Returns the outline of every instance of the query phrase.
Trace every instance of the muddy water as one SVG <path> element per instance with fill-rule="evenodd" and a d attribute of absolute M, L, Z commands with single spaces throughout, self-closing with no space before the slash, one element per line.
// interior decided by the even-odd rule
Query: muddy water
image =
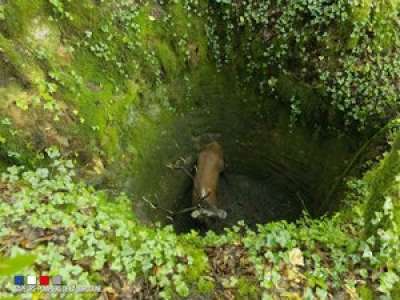
<path fill-rule="evenodd" d="M 224 227 L 229 227 L 242 220 L 251 227 L 255 227 L 256 224 L 262 224 L 277 220 L 283 220 L 294 221 L 300 216 L 304 207 L 302 202 L 306 202 L 305 197 L 295 185 L 280 174 L 272 174 L 264 178 L 254 178 L 241 174 L 226 172 L 220 179 L 218 194 L 218 200 L 222 209 L 226 210 L 228 216 L 225 220 L 216 222 L 210 229 L 221 232 Z M 191 218 L 189 213 L 175 216 L 174 225 L 177 232 L 187 232 L 193 229 L 203 232 L 207 230 L 202 224 L 198 224 Z M 191 206 L 191 188 L 190 187 L 181 200 L 177 210 L 186 208 Z"/>

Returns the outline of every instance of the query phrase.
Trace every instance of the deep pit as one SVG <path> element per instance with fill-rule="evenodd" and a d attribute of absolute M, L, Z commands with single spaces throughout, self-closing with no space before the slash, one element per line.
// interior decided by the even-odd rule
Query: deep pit
<path fill-rule="evenodd" d="M 149 128 L 141 126 L 142 134 L 147 134 L 146 142 L 132 176 L 126 181 L 125 186 L 134 199 L 138 199 L 134 204 L 134 212 L 143 221 L 149 224 L 160 221 L 164 224 L 173 224 L 177 232 L 187 232 L 192 229 L 204 232 L 205 228 L 191 219 L 189 212 L 179 213 L 191 206 L 192 180 L 187 173 L 192 173 L 198 155 L 203 146 L 216 139 L 223 147 L 225 160 L 227 167 L 221 178 L 218 191 L 218 197 L 222 208 L 229 212 L 226 220 L 216 223 L 213 229 L 220 233 L 224 227 L 229 227 L 241 220 L 251 227 L 277 220 L 296 221 L 304 211 L 315 217 L 332 212 L 341 205 L 337 200 L 341 198 L 344 187 L 345 177 L 358 172 L 360 160 L 358 151 L 365 141 L 365 137 L 355 139 L 352 134 L 339 135 L 333 131 L 323 130 L 321 126 L 316 126 L 314 118 L 318 117 L 311 105 L 303 121 L 297 123 L 295 127 L 290 126 L 290 113 L 287 109 L 285 87 L 278 99 L 267 99 L 254 93 L 249 87 L 243 88 L 242 84 L 227 72 L 222 75 L 216 74 L 193 84 L 194 88 L 192 98 L 188 99 L 196 109 L 186 111 L 177 118 L 165 118 L 166 112 Z M 314 97 L 311 90 L 301 89 L 297 93 L 310 100 Z M 152 114 L 154 108 L 143 108 L 142 114 Z"/>
<path fill-rule="evenodd" d="M 192 206 L 192 184 L 189 184 L 181 199 L 178 200 L 177 212 L 183 212 L 176 215 L 173 219 L 173 223 L 175 230 L 179 233 L 188 232 L 193 229 L 203 232 L 208 228 L 220 233 L 225 227 L 230 227 L 243 220 L 249 227 L 253 228 L 258 224 L 267 223 L 271 221 L 281 220 L 294 221 L 301 216 L 303 209 L 307 210 L 304 203 L 307 203 L 306 196 L 301 190 L 301 188 L 288 180 L 284 175 L 273 172 L 266 173 L 264 177 L 257 178 L 242 174 L 236 173 L 228 168 L 221 176 L 218 191 L 218 198 L 219 208 L 224 210 L 228 213 L 226 219 L 215 221 L 210 228 L 193 219 L 188 212 L 184 212 L 185 209 Z"/>
<path fill-rule="evenodd" d="M 208 227 L 190 217 L 190 212 L 185 211 L 192 206 L 192 194 L 193 184 L 189 173 L 194 174 L 194 166 L 196 162 L 192 159 L 190 163 L 185 166 L 185 170 L 177 169 L 175 171 L 183 174 L 185 183 L 181 189 L 172 211 L 177 214 L 172 215 L 171 222 L 178 233 L 182 233 L 196 230 L 203 233 L 210 229 L 218 233 L 222 233 L 224 228 L 230 227 L 243 220 L 249 227 L 255 228 L 257 224 L 264 224 L 272 221 L 283 220 L 290 222 L 296 221 L 305 213 L 314 217 L 329 213 L 341 206 L 337 200 L 343 188 L 343 172 L 348 166 L 349 160 L 338 160 L 335 168 L 328 170 L 328 164 L 341 155 L 346 155 L 339 151 L 352 148 L 343 146 L 343 139 L 325 136 L 314 142 L 315 149 L 308 148 L 309 153 L 302 149 L 289 153 L 292 143 L 285 145 L 280 152 L 276 152 L 272 143 L 271 130 L 274 134 L 274 129 L 259 127 L 266 124 L 261 122 L 254 125 L 259 128 L 246 135 L 232 139 L 233 135 L 211 134 L 206 134 L 198 139 L 199 144 L 196 148 L 195 156 L 204 145 L 215 139 L 219 139 L 224 149 L 226 168 L 219 178 L 218 197 L 219 208 L 227 211 L 227 218 L 223 220 L 216 220 Z M 300 162 L 295 158 L 299 155 L 308 158 L 310 165 Z M 296 133 L 286 130 L 287 138 L 293 137 L 292 142 L 296 143 Z M 325 152 L 330 147 L 334 147 L 335 152 Z M 356 151 L 346 154 L 353 158 Z M 242 126 L 236 130 L 245 130 L 244 122 Z M 334 172 L 336 176 L 326 177 Z M 309 143 L 303 144 L 309 147 Z"/>
<path fill-rule="evenodd" d="M 356 165 L 348 168 L 360 147 L 358 141 L 350 140 L 350 137 L 340 137 L 319 134 L 318 129 L 310 130 L 306 127 L 299 127 L 293 131 L 279 123 L 259 118 L 251 118 L 230 122 L 217 133 L 208 133 L 188 139 L 192 142 L 184 151 L 180 152 L 168 143 L 168 138 L 161 147 L 165 152 L 169 147 L 172 153 L 155 151 L 153 163 L 157 162 L 159 169 L 155 176 L 149 177 L 146 187 L 156 192 L 144 194 L 146 202 L 139 201 L 134 212 L 142 211 L 142 219 L 150 223 L 161 220 L 165 224 L 172 224 L 178 234 L 195 230 L 203 233 L 207 230 L 211 229 L 219 233 L 226 227 L 230 227 L 242 220 L 250 227 L 278 220 L 296 221 L 305 212 L 312 216 L 318 216 L 331 212 L 340 206 L 339 200 L 343 188 L 344 176 L 350 175 L 342 173 L 347 169 L 351 172 L 356 171 Z M 212 140 L 217 140 L 223 145 L 226 168 L 221 175 L 218 190 L 219 207 L 229 214 L 225 220 L 215 222 L 210 229 L 192 219 L 187 209 L 192 207 L 192 178 L 197 156 L 201 148 Z M 192 125 L 200 120 L 194 118 L 176 123 L 172 126 Z M 149 208 L 149 201 L 159 208 Z M 233 117 L 225 111 L 225 116 L 229 119 Z M 288 117 L 283 110 L 281 118 Z M 159 183 L 152 187 L 151 183 Z M 175 128 L 174 132 L 180 132 Z M 156 176 L 160 176 L 157 182 Z"/>

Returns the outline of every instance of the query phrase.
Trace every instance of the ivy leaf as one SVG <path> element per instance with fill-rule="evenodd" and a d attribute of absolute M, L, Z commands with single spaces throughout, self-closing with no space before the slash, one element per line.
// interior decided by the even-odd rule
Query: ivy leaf
<path fill-rule="evenodd" d="M 319 299 L 323 300 L 328 298 L 328 293 L 325 289 L 317 288 L 316 290 L 316 294 L 319 298 Z"/>
<path fill-rule="evenodd" d="M 393 203 L 391 197 L 386 197 L 383 207 L 385 216 L 386 215 L 389 215 L 390 213 L 393 209 Z"/>
<path fill-rule="evenodd" d="M 176 290 L 179 295 L 183 297 L 187 297 L 189 294 L 189 290 L 185 282 L 181 281 L 177 281 L 179 282 L 176 282 Z"/>
<path fill-rule="evenodd" d="M 372 258 L 373 256 L 373 254 L 369 247 L 370 246 L 366 246 L 363 253 L 362 257 L 365 258 Z"/>
<path fill-rule="evenodd" d="M 392 271 L 388 271 L 381 274 L 379 278 L 380 280 L 380 285 L 378 289 L 380 291 L 386 294 L 390 294 L 392 292 L 391 291 L 395 285 L 397 283 L 400 281 L 400 277 L 396 273 Z"/>
<path fill-rule="evenodd" d="M 0 257 L 0 276 L 8 276 L 13 275 L 25 268 L 31 266 L 34 262 L 36 260 L 36 256 L 30 255 L 19 255 L 19 256 L 12 258 L 10 258 Z"/>

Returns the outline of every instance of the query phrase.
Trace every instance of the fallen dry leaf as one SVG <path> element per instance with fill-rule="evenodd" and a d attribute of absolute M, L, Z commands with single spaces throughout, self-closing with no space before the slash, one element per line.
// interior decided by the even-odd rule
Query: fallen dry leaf
<path fill-rule="evenodd" d="M 289 253 L 289 260 L 292 265 L 297 266 L 304 266 L 304 258 L 302 252 L 299 248 L 293 248 Z"/>

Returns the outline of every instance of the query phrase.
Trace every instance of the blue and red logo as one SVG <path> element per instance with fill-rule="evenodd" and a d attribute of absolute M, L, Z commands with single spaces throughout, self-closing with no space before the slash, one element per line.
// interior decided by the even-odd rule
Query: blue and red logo
<path fill-rule="evenodd" d="M 34 275 L 22 276 L 24 275 L 15 275 L 14 278 L 14 285 L 20 286 L 29 285 L 35 285 L 46 286 L 50 285 L 50 280 L 52 285 L 61 285 L 62 283 L 62 279 L 59 275 L 51 277 L 47 275 L 42 275 L 38 277 Z"/>

